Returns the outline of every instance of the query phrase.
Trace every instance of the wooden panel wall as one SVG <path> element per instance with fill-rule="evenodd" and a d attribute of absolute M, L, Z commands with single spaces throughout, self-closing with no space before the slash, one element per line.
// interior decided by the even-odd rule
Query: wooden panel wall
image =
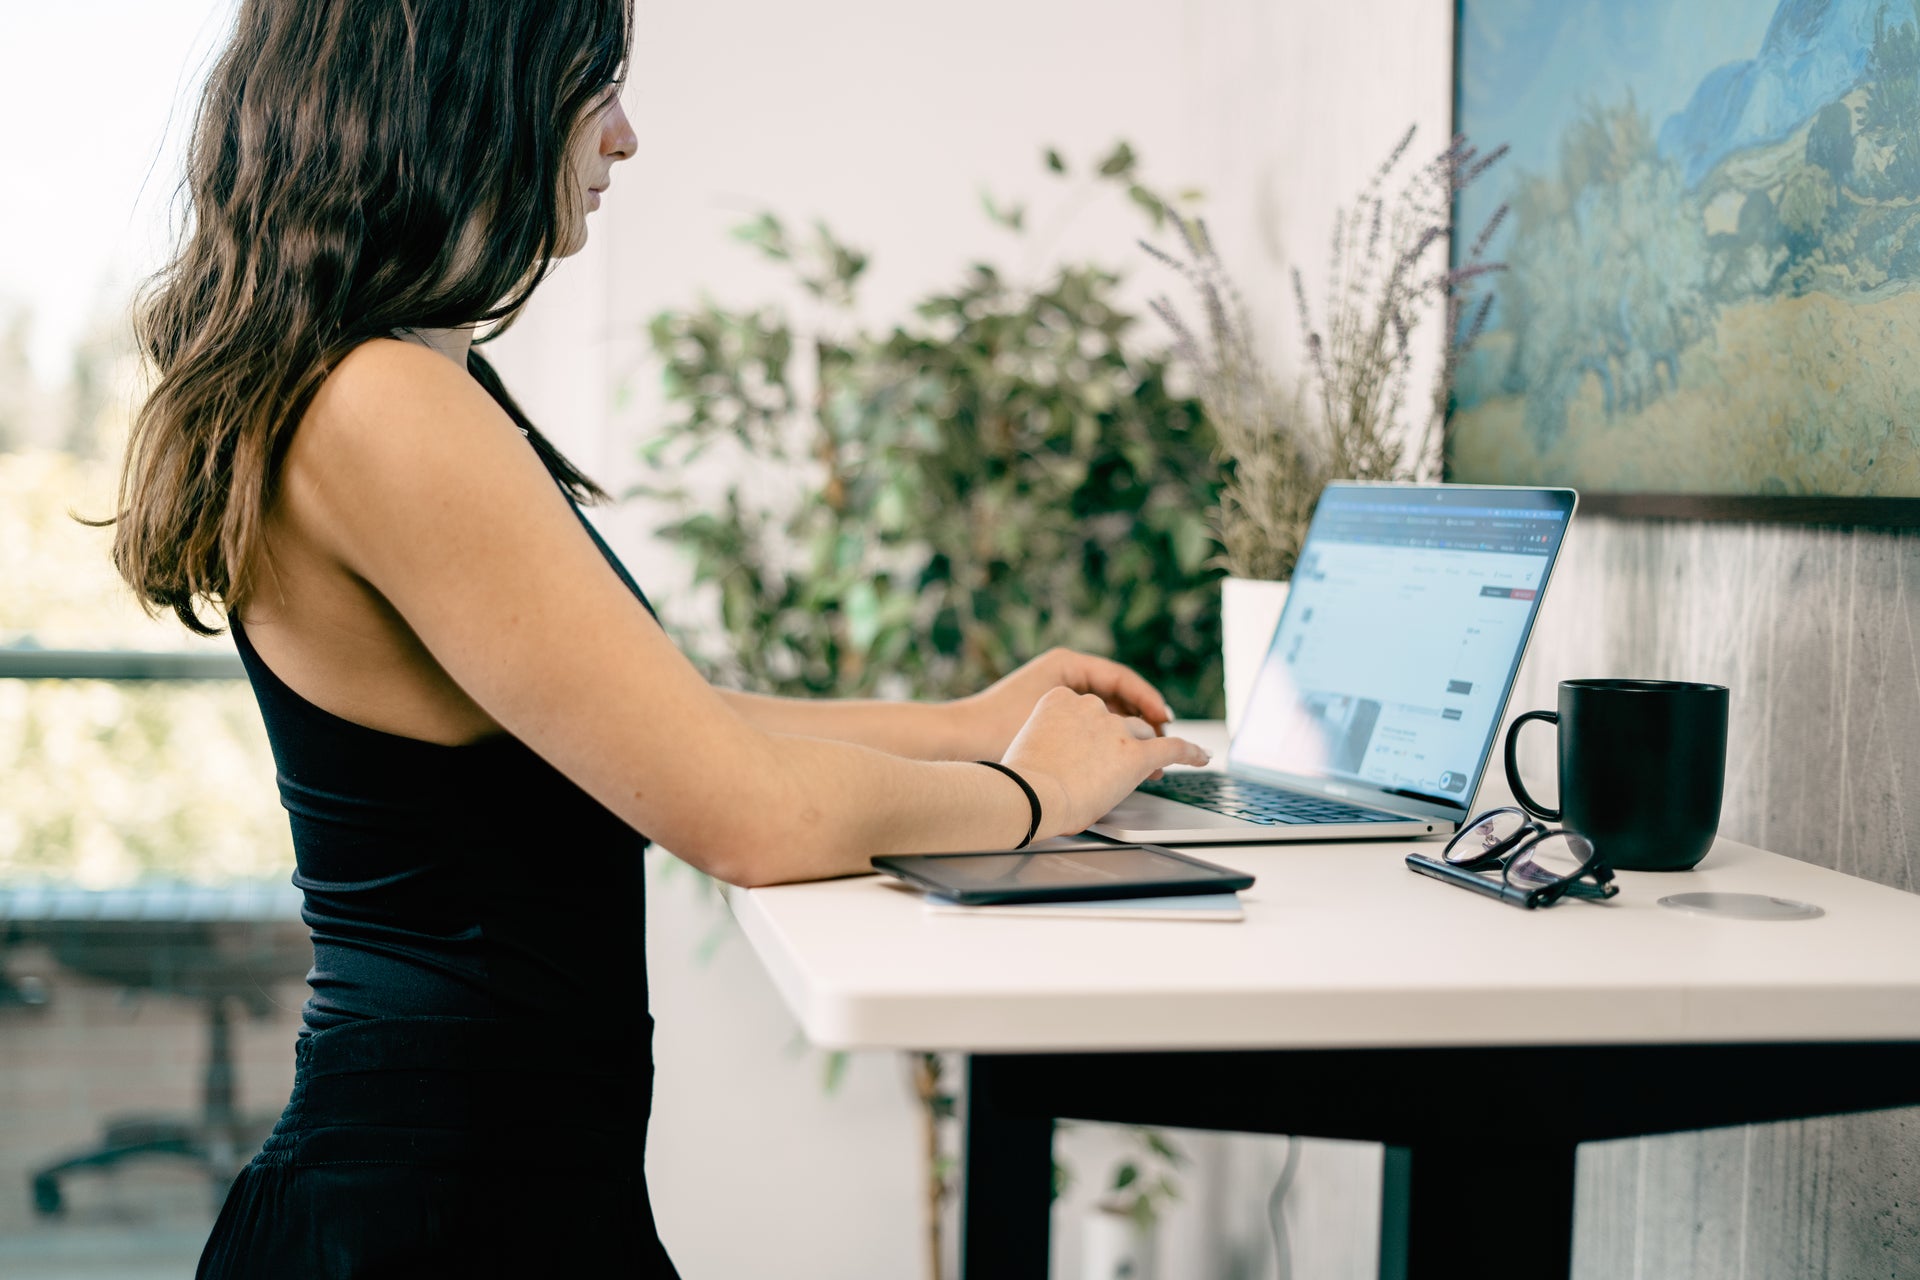
<path fill-rule="evenodd" d="M 1914 889 L 1913 849 L 1920 810 L 1920 658 L 1915 628 L 1920 542 L 1910 534 L 1741 525 L 1644 523 L 1581 518 L 1553 587 L 1514 702 L 1516 709 L 1552 705 L 1559 678 L 1610 675 L 1712 680 L 1733 690 L 1724 832 L 1734 838 L 1903 889 Z M 1903 1111 L 1590 1146 L 1581 1153 L 1576 1254 L 1579 1280 L 1782 1280 L 1811 1276 L 1843 1280 L 1920 1275 L 1920 1111 Z M 1534 746 L 1530 776 L 1551 777 L 1549 734 Z"/>

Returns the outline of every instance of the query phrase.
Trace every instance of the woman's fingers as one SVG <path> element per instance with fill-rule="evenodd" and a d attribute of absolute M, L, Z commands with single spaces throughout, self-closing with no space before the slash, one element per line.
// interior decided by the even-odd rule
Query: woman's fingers
<path fill-rule="evenodd" d="M 1147 727 L 1150 736 L 1159 736 L 1164 733 L 1166 721 L 1151 723 L 1141 718 L 1136 707 L 1131 704 L 1116 700 L 1104 701 L 1105 709 L 1112 714 L 1126 718 L 1138 720 Z"/>
<path fill-rule="evenodd" d="M 1209 763 L 1211 758 L 1207 752 L 1192 742 L 1176 737 L 1154 739 L 1143 744 L 1142 748 L 1152 769 L 1163 769 L 1169 765 L 1203 766 Z"/>
<path fill-rule="evenodd" d="M 1080 691 L 1097 695 L 1116 713 L 1137 715 L 1152 725 L 1163 724 L 1172 717 L 1171 709 L 1164 698 L 1152 684 L 1128 667 L 1112 660 L 1079 653 L 1068 653 L 1065 677 L 1070 685 Z"/>
<path fill-rule="evenodd" d="M 1154 728 L 1145 721 L 1137 716 L 1126 716 L 1123 721 L 1124 726 L 1133 737 L 1140 740 L 1151 740 L 1158 736 Z"/>

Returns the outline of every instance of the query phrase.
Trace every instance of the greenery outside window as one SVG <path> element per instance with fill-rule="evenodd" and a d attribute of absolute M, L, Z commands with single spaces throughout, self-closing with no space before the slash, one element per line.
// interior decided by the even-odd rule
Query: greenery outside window
<path fill-rule="evenodd" d="M 201 881 L 285 876 L 293 863 L 285 816 L 279 807 L 262 725 L 229 640 L 199 641 L 171 619 L 147 619 L 106 559 L 111 532 L 80 525 L 71 515 L 111 511 L 120 423 L 99 434 L 117 447 L 81 453 L 55 444 L 0 450 L 0 700 L 0 881 L 50 878 L 102 889 L 157 877 Z M 49 426 L 45 418 L 25 424 L 39 435 Z"/>
<path fill-rule="evenodd" d="M 234 0 L 110 0 L 99 5 L 10 9 L 0 21 L 0 104 L 12 119 L 43 122 L 15 132 L 7 147 L 8 189 L 62 197 L 10 202 L 0 213 L 0 235 L 12 248 L 0 266 L 0 882 L 44 878 L 104 889 L 156 878 L 208 881 L 286 877 L 293 859 L 263 730 L 230 641 L 197 639 L 172 620 L 147 618 L 108 562 L 111 531 L 85 527 L 71 517 L 109 514 L 138 371 L 128 317 L 135 282 L 155 267 L 170 237 L 165 208 L 206 54 L 229 23 Z M 49 48 L 88 49 L 90 78 L 105 89 L 74 98 L 69 59 L 47 57 Z M 104 136 L 122 142 L 105 155 L 84 140 Z M 110 42 L 96 38 L 103 21 L 117 32 Z M 45 113 L 49 102 L 60 103 L 57 126 Z"/>

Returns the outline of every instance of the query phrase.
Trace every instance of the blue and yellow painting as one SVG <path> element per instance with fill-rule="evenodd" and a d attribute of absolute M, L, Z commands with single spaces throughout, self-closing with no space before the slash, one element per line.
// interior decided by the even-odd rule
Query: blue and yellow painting
<path fill-rule="evenodd" d="M 1920 496 L 1920 0 L 1462 0 L 1457 125 L 1477 146 L 1512 145 L 1511 158 L 1461 195 L 1460 226 L 1479 229 L 1505 204 L 1491 255 L 1507 264 L 1486 329 L 1461 368 L 1449 441 L 1449 475 L 1463 481 L 1561 483 L 1603 492 Z"/>

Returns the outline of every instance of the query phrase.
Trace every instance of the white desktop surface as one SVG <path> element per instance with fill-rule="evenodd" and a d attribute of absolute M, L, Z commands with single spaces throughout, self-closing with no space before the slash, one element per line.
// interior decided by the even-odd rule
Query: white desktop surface
<path fill-rule="evenodd" d="M 1920 897 L 1723 839 L 1693 872 L 1620 874 L 1621 894 L 1607 905 L 1573 901 L 1531 912 L 1413 873 L 1403 863 L 1410 850 L 1438 853 L 1440 842 L 1194 847 L 1193 854 L 1256 875 L 1242 923 L 958 917 L 928 913 L 917 895 L 878 875 L 728 893 L 737 920 L 810 1040 L 820 1047 L 928 1049 L 1004 1052 L 1920 1040 Z M 1661 896 L 1707 890 L 1759 893 L 1812 902 L 1826 911 L 1819 919 L 1778 922 L 1727 920 L 1658 907 Z"/>

